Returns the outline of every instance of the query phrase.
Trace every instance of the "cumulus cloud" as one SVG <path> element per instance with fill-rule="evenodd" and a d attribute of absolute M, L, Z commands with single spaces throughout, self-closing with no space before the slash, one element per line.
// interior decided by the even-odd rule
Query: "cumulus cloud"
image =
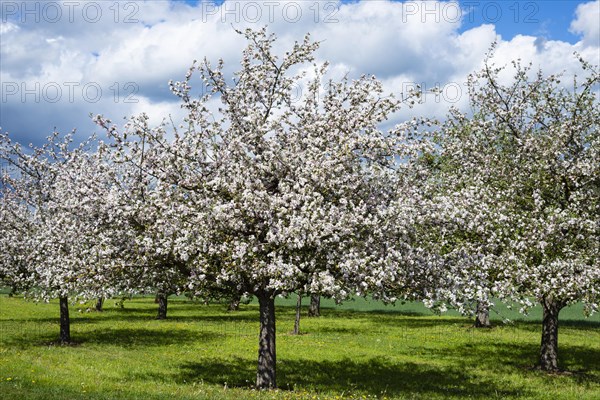
<path fill-rule="evenodd" d="M 416 113 L 443 116 L 449 104 L 467 107 L 466 92 L 461 91 L 468 73 L 480 67 L 487 49 L 493 41 L 499 42 L 495 60 L 500 66 L 517 57 L 541 67 L 548 73 L 574 70 L 578 65 L 572 51 L 577 51 L 593 62 L 598 56 L 598 1 L 579 5 L 570 29 L 582 38 L 578 43 L 544 40 L 524 35 L 507 38 L 500 37 L 492 23 L 464 29 L 463 21 L 469 13 L 457 2 L 424 2 L 364 1 L 351 3 L 287 1 L 225 1 L 221 6 L 203 1 L 193 6 L 182 2 L 157 1 L 135 2 L 2 2 L 1 13 L 0 80 L 2 84 L 0 126 L 21 140 L 39 142 L 55 127 L 63 132 L 76 128 L 85 137 L 95 129 L 87 114 L 103 113 L 115 120 L 145 111 L 155 121 L 181 112 L 176 98 L 169 93 L 167 81 L 181 79 L 194 59 L 225 60 L 227 75 L 237 70 L 240 51 L 246 43 L 233 29 L 267 26 L 280 37 L 276 50 L 284 51 L 307 32 L 322 44 L 318 54 L 319 61 L 330 60 L 332 74 L 339 77 L 371 73 L 383 80 L 387 89 L 398 94 L 417 84 L 427 89 L 437 86 L 443 87 L 442 96 L 428 96 L 423 106 L 402 112 L 393 123 Z"/>
<path fill-rule="evenodd" d="M 576 34 L 581 34 L 583 45 L 596 47 L 600 46 L 600 0 L 590 2 L 578 5 L 576 11 L 576 17 L 572 22 L 570 26 L 570 31 Z"/>

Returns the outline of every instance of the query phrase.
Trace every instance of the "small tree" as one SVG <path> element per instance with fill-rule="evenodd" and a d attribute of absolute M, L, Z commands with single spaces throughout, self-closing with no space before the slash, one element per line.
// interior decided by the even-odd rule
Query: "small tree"
<path fill-rule="evenodd" d="M 320 315 L 320 304 L 321 296 L 317 294 L 311 294 L 310 297 L 310 303 L 308 311 L 308 316 L 311 317 L 319 317 Z"/>
<path fill-rule="evenodd" d="M 297 301 L 295 311 L 295 319 L 293 333 L 295 335 L 299 335 L 300 333 L 300 321 L 302 302 L 302 292 L 297 293 Z"/>

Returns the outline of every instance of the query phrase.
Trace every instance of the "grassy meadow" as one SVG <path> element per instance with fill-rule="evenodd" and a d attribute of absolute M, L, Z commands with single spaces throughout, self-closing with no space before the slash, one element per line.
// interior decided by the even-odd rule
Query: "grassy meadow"
<path fill-rule="evenodd" d="M 170 298 L 168 320 L 155 321 L 156 306 L 152 298 L 140 297 L 125 301 L 124 308 L 117 307 L 115 300 L 106 300 L 104 312 L 85 312 L 92 304 L 71 306 L 71 334 L 76 346 L 54 345 L 58 335 L 58 303 L 38 304 L 0 294 L 0 396 L 1 400 L 48 399 L 371 399 L 600 399 L 600 318 L 596 315 L 586 320 L 577 306 L 562 311 L 559 342 L 561 365 L 568 373 L 548 375 L 532 369 L 538 354 L 540 337 L 539 310 L 534 310 L 527 319 L 503 307 L 492 313 L 495 327 L 491 329 L 472 329 L 470 320 L 452 313 L 437 317 L 417 303 L 392 307 L 361 299 L 337 306 L 326 300 L 322 301 L 322 317 L 301 319 L 301 335 L 292 335 L 295 298 L 280 299 L 277 310 L 278 390 L 263 392 L 252 389 L 255 376 L 258 329 L 258 307 L 256 303 L 242 305 L 239 312 L 227 312 L 224 304 L 205 305 L 180 298 Z M 512 319 L 510 324 L 502 324 L 502 319 Z"/>

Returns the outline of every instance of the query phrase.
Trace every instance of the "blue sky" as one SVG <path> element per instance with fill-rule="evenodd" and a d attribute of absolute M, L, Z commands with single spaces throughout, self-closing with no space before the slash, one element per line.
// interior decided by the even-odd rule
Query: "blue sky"
<path fill-rule="evenodd" d="M 466 30 L 484 23 L 491 22 L 495 24 L 497 32 L 506 38 L 511 38 L 518 34 L 524 35 L 543 36 L 550 40 L 559 40 L 576 43 L 579 36 L 568 31 L 577 7 L 582 2 L 574 1 L 551 1 L 483 1 L 461 2 L 468 7 L 470 3 L 474 3 L 472 16 L 465 18 L 462 30 Z"/>
<path fill-rule="evenodd" d="M 346 2 L 324 1 L 257 1 L 213 3 L 155 1 L 135 2 L 78 1 L 69 3 L 2 0 L 0 6 L 0 127 L 17 140 L 39 144 L 55 128 L 64 132 L 77 128 L 81 138 L 99 130 L 90 122 L 89 114 L 104 114 L 116 121 L 145 111 L 155 123 L 170 115 L 175 119 L 182 117 L 176 98 L 169 93 L 167 81 L 182 79 L 193 59 L 225 59 L 228 73 L 234 72 L 244 44 L 231 28 L 260 27 L 266 25 L 279 36 L 278 49 L 283 51 L 307 32 L 323 43 L 317 55 L 320 61 L 329 60 L 332 77 L 374 73 L 391 92 L 401 92 L 415 83 L 430 88 L 437 85 L 459 91 L 457 96 L 450 90 L 441 98 L 432 98 L 419 109 L 402 113 L 397 118 L 408 118 L 411 112 L 442 116 L 450 105 L 466 108 L 468 99 L 460 90 L 468 74 L 478 68 L 492 41 L 498 41 L 497 60 L 501 64 L 520 57 L 549 73 L 572 73 L 578 67 L 572 54 L 575 50 L 593 63 L 600 64 L 600 1 L 517 1 L 405 2 L 374 0 Z"/>

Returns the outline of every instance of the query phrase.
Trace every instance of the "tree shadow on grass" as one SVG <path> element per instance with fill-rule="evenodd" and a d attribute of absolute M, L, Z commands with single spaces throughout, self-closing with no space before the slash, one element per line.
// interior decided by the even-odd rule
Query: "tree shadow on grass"
<path fill-rule="evenodd" d="M 589 330 L 600 329 L 600 321 L 594 321 L 585 319 L 579 320 L 562 320 L 561 321 L 559 317 L 559 327 L 568 327 L 569 329 L 582 330 Z M 520 322 L 526 324 L 531 323 L 538 327 L 541 333 L 541 322 L 525 321 Z"/>
<path fill-rule="evenodd" d="M 335 361 L 321 361 L 279 358 L 278 365 L 278 384 L 281 389 L 292 389 L 297 387 L 319 391 L 345 393 L 349 391 L 379 396 L 383 394 L 408 396 L 473 398 L 480 399 L 528 396 L 536 395 L 521 384 L 508 385 L 495 383 L 494 378 L 501 374 L 520 374 L 546 380 L 551 384 L 556 377 L 531 368 L 537 359 L 539 348 L 536 344 L 483 343 L 470 345 L 456 346 L 434 351 L 430 354 L 447 365 L 440 367 L 426 363 L 396 362 L 385 357 L 356 360 L 347 358 Z M 252 387 L 256 371 L 256 360 L 237 358 L 226 359 L 210 358 L 198 362 L 181 364 L 179 373 L 170 376 L 179 383 L 202 381 L 212 384 L 233 387 Z M 584 386 L 600 384 L 600 350 L 577 346 L 563 345 L 560 351 L 561 366 L 573 366 L 570 374 L 562 378 L 570 380 L 573 384 Z"/>
<path fill-rule="evenodd" d="M 563 368 L 568 372 L 572 372 L 579 382 L 585 380 L 593 382 L 598 385 L 600 385 L 600 350 L 582 346 L 563 345 L 559 346 L 558 359 L 559 368 Z M 536 360 L 539 353 L 539 348 L 536 348 L 535 354 Z"/>
<path fill-rule="evenodd" d="M 201 332 L 194 330 L 188 330 L 179 328 L 171 330 L 158 330 L 139 328 L 127 329 L 122 328 L 88 332 L 77 336 L 81 344 L 92 344 L 109 345 L 127 347 L 135 346 L 146 347 L 165 346 L 189 343 L 206 343 L 220 339 L 223 335 L 211 332 Z"/>
<path fill-rule="evenodd" d="M 483 371 L 490 371 L 507 374 L 514 373 L 527 373 L 538 374 L 542 377 L 552 379 L 551 375 L 541 371 L 534 371 L 539 358 L 540 346 L 536 343 L 508 343 L 504 342 L 496 343 L 485 342 L 473 343 L 468 342 L 457 345 L 434 349 L 432 353 L 438 358 L 450 363 L 460 369 L 465 370 L 476 368 Z M 564 344 L 559 347 L 559 367 L 571 373 L 577 383 L 587 382 L 600 383 L 600 349 Z"/>
<path fill-rule="evenodd" d="M 219 333 L 180 329 L 164 330 L 141 328 L 132 328 L 106 329 L 83 332 L 77 332 L 72 329 L 71 336 L 74 344 L 84 346 L 89 344 L 105 346 L 136 347 L 156 347 L 190 343 L 206 343 L 222 339 L 225 335 Z M 24 335 L 13 335 L 9 338 L 4 338 L 3 344 L 13 347 L 24 348 L 35 346 L 46 346 L 55 344 L 59 335 L 58 323 L 54 330 L 46 326 L 43 331 L 38 332 L 30 330 Z"/>
<path fill-rule="evenodd" d="M 111 310 L 100 313 L 73 313 L 70 319 L 71 324 L 97 324 L 112 321 L 122 322 L 125 321 L 133 323 L 140 322 L 146 322 L 156 320 L 156 311 L 146 309 L 140 311 L 123 313 L 122 310 Z M 169 312 L 164 322 L 183 323 L 194 322 L 200 324 L 203 322 L 220 323 L 235 322 L 259 322 L 259 313 L 241 313 L 217 315 L 206 315 L 202 314 L 194 315 L 179 315 L 178 312 Z M 28 322 L 35 323 L 54 323 L 58 324 L 59 318 L 57 311 L 56 317 L 45 317 L 35 318 L 29 317 L 22 319 L 13 318 L 0 320 L 0 323 L 24 323 Z"/>
<path fill-rule="evenodd" d="M 372 327 L 369 329 L 376 329 L 384 331 L 389 327 L 394 328 L 419 329 L 428 328 L 448 328 L 454 326 L 462 326 L 467 327 L 472 325 L 472 321 L 470 319 L 463 317 L 440 317 L 404 316 L 406 315 L 401 316 L 392 314 L 380 313 L 369 313 L 367 315 L 363 315 L 362 320 Z M 346 319 L 346 315 L 338 317 Z"/>
<path fill-rule="evenodd" d="M 175 312 L 168 312 L 167 318 L 161 321 L 166 323 L 170 322 L 177 323 L 188 323 L 193 322 L 201 325 L 204 322 L 216 323 L 239 322 L 259 322 L 259 317 L 258 313 L 246 314 L 205 315 L 201 314 L 195 315 L 179 315 Z M 156 312 L 152 311 L 137 315 L 122 315 L 118 313 L 107 314 L 99 317 L 81 318 L 76 321 L 79 323 L 97 323 L 109 321 L 123 321 L 124 319 L 130 322 L 147 322 L 156 319 Z"/>
<path fill-rule="evenodd" d="M 432 396 L 486 399 L 499 395 L 503 397 L 525 395 L 529 393 L 521 387 L 508 387 L 496 384 L 490 380 L 475 380 L 457 368 L 439 368 L 424 364 L 408 363 L 394 363 L 388 360 L 375 358 L 358 361 L 347 359 L 332 361 L 292 360 L 280 359 L 278 363 L 278 385 L 282 390 L 298 388 L 309 389 L 321 392 L 336 392 L 340 394 L 361 393 L 375 396 L 416 395 L 426 398 Z M 232 387 L 252 387 L 257 367 L 254 361 L 238 358 L 225 361 L 220 359 L 207 359 L 199 363 L 185 363 L 181 365 L 181 373 L 174 378 L 180 382 L 188 382 L 203 381 L 207 383 Z"/>

